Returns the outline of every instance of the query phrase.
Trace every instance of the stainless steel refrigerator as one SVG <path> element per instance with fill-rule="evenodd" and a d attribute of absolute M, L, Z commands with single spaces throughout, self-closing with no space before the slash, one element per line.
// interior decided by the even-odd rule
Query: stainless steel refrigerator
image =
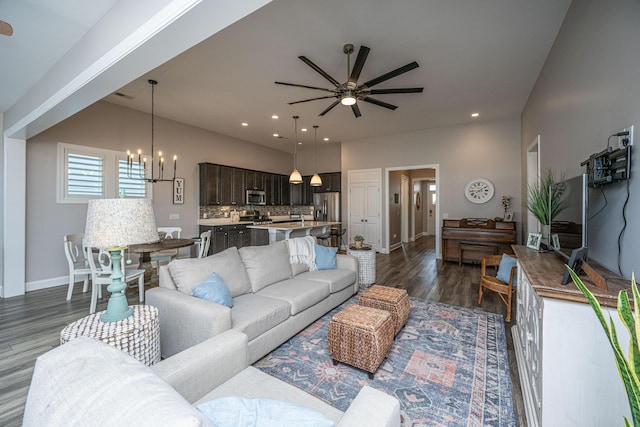
<path fill-rule="evenodd" d="M 314 219 L 317 221 L 327 221 L 340 222 L 340 192 L 327 192 L 325 193 L 314 193 Z"/>

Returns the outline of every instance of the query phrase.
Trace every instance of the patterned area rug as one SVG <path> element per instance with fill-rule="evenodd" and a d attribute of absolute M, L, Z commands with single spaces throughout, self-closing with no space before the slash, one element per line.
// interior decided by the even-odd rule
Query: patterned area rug
<path fill-rule="evenodd" d="M 388 357 L 370 380 L 366 372 L 342 363 L 334 366 L 330 357 L 327 340 L 327 329 L 330 318 L 347 304 L 357 303 L 356 297 L 330 312 L 254 365 L 265 372 L 306 391 L 343 411 L 347 409 L 362 386 L 369 385 L 396 397 L 401 403 L 402 425 L 407 427 L 464 426 L 515 426 L 511 385 L 504 327 L 501 315 L 419 300 L 411 298 L 411 312 L 408 322 L 396 337 Z"/>

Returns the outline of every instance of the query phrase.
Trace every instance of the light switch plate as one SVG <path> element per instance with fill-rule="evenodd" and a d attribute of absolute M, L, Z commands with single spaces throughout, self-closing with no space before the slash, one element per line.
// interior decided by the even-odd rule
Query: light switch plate
<path fill-rule="evenodd" d="M 176 220 L 180 219 L 180 215 L 178 214 L 169 214 L 169 219 L 172 220 Z"/>

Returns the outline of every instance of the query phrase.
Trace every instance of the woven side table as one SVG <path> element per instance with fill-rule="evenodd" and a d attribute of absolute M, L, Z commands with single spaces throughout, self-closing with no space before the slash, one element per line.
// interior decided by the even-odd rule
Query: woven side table
<path fill-rule="evenodd" d="M 399 289 L 386 286 L 374 285 L 362 293 L 359 298 L 358 304 L 364 306 L 385 310 L 391 314 L 393 320 L 395 331 L 396 335 L 406 323 L 408 319 L 410 311 L 410 304 L 407 291 L 403 289 Z"/>
<path fill-rule="evenodd" d="M 375 282 L 376 278 L 376 252 L 369 246 L 364 246 L 366 247 L 356 249 L 355 247 L 351 246 L 347 250 L 347 254 L 355 257 L 358 261 L 358 271 L 359 287 L 365 289 Z"/>
<path fill-rule="evenodd" d="M 328 326 L 328 340 L 330 353 L 334 364 L 338 362 L 346 363 L 355 367 L 369 372 L 369 378 L 373 378 L 375 372 L 389 352 L 394 339 L 394 326 L 390 313 L 386 311 L 353 304 L 346 307 L 340 312 L 333 316 Z"/>
<path fill-rule="evenodd" d="M 103 312 L 97 312 L 71 323 L 60 332 L 60 345 L 80 336 L 85 336 L 100 340 L 129 354 L 141 362 L 150 366 L 160 361 L 160 344 L 158 311 L 156 307 L 145 305 L 134 305 L 134 315 L 120 321 L 112 322 L 101 322 L 100 317 Z"/>

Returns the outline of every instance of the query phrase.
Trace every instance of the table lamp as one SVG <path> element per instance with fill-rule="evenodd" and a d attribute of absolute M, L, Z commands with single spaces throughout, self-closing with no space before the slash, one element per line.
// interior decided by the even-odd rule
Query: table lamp
<path fill-rule="evenodd" d="M 107 310 L 101 315 L 101 322 L 113 322 L 125 319 L 133 314 L 133 308 L 129 307 L 126 297 L 123 292 L 127 286 L 122 280 L 123 274 L 121 268 L 122 252 L 128 245 L 154 242 L 159 240 L 151 199 L 137 199 L 117 198 L 115 199 L 97 199 L 89 200 L 85 230 L 84 243 L 86 247 L 104 247 L 111 255 L 112 265 L 111 284 L 106 288 L 111 294 L 108 301 Z"/>

